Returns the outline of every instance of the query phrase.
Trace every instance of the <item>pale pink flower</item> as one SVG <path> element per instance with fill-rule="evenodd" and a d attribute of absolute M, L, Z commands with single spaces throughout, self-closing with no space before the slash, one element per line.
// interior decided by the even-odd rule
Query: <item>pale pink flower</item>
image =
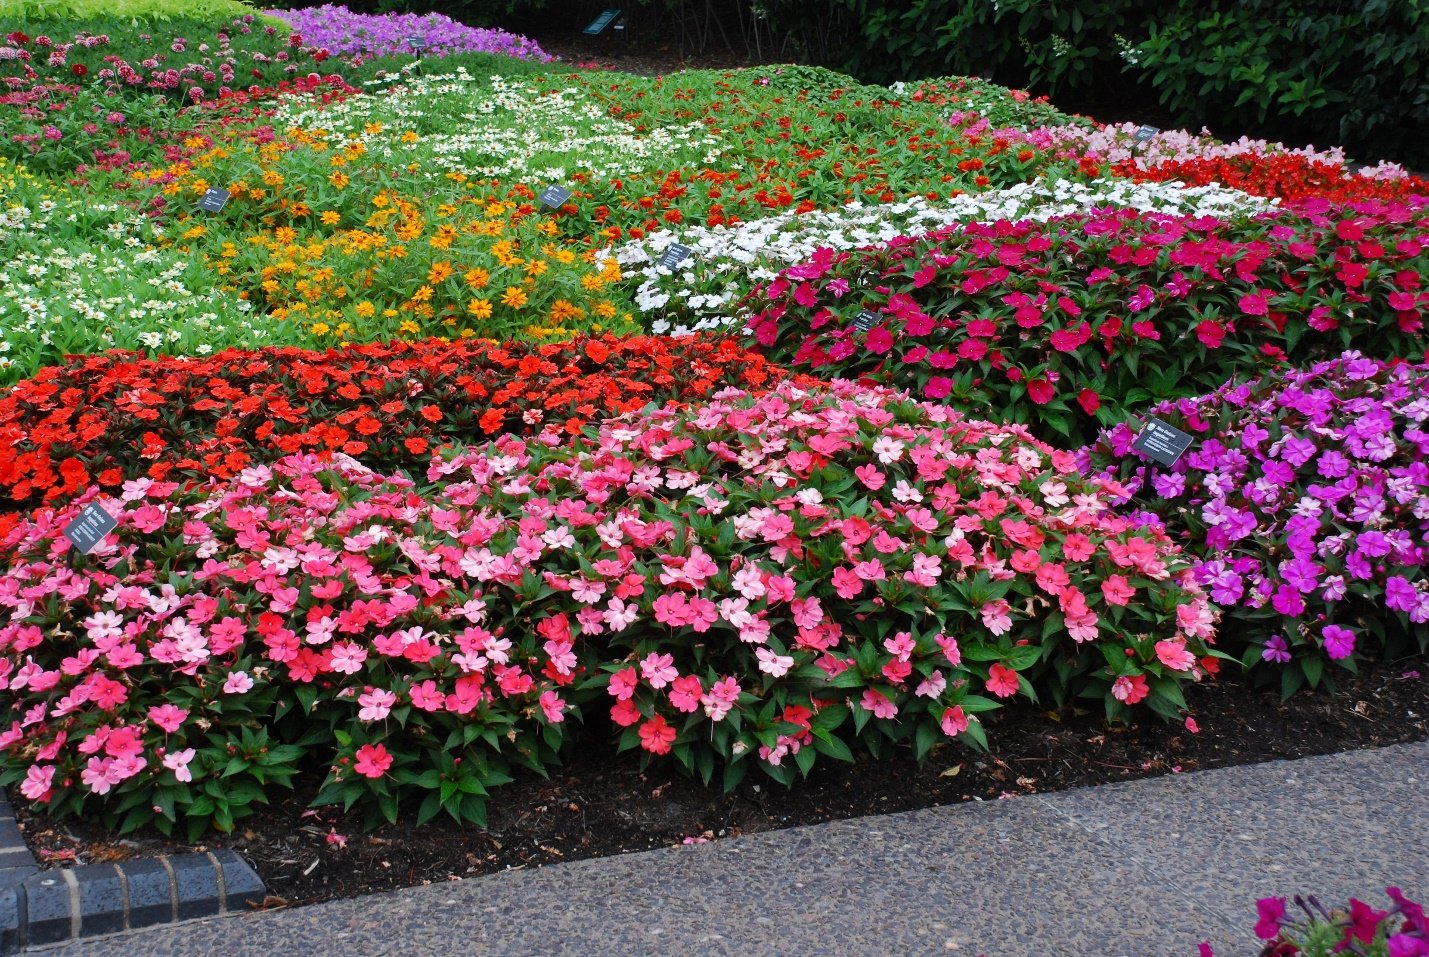
<path fill-rule="evenodd" d="M 358 715 L 359 719 L 365 721 L 378 721 L 387 718 L 392 708 L 397 702 L 397 695 L 390 691 L 369 687 L 359 696 L 358 701 L 360 708 Z"/>
<path fill-rule="evenodd" d="M 180 751 L 169 753 L 163 757 L 162 762 L 164 767 L 174 772 L 176 780 L 187 783 L 193 780 L 189 765 L 196 753 L 194 748 L 188 748 Z"/>

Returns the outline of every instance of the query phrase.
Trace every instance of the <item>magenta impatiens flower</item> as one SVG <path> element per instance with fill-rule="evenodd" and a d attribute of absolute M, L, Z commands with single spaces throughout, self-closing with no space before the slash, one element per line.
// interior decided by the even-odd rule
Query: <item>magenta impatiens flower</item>
<path fill-rule="evenodd" d="M 1256 905 L 1259 919 L 1253 930 L 1259 938 L 1266 940 L 1272 940 L 1279 936 L 1281 928 L 1287 917 L 1285 898 L 1269 897 L 1258 900 Z"/>

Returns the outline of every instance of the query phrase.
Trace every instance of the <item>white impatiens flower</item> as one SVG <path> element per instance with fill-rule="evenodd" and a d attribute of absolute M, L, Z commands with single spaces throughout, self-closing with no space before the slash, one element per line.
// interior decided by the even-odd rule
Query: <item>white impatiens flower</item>
<path fill-rule="evenodd" d="M 838 209 L 800 214 L 791 211 L 734 225 L 657 231 L 604 253 L 640 281 L 633 302 L 653 333 L 681 335 L 711 329 L 742 327 L 751 309 L 740 302 L 757 283 L 774 279 L 780 269 L 808 258 L 820 247 L 847 250 L 883 244 L 899 236 L 920 234 L 951 225 L 1000 219 L 1041 221 L 1096 209 L 1115 208 L 1227 218 L 1255 214 L 1274 207 L 1277 202 L 1216 184 L 1189 188 L 1179 183 L 1136 183 L 1122 179 L 1096 182 L 1044 181 L 935 201 L 919 197 L 884 205 L 849 204 Z M 674 271 L 658 265 L 665 251 L 677 242 L 692 250 Z"/>

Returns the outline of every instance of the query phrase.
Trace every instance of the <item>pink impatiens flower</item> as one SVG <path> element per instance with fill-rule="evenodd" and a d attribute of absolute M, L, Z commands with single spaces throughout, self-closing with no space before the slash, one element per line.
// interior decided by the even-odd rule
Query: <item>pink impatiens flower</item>
<path fill-rule="evenodd" d="M 678 677 L 678 671 L 673 665 L 674 660 L 672 655 L 652 653 L 640 662 L 641 674 L 651 687 L 658 690 L 663 688 Z"/>
<path fill-rule="evenodd" d="M 790 656 L 780 655 L 766 647 L 757 647 L 756 652 L 759 670 L 776 678 L 784 676 L 793 667 L 794 659 Z"/>
<path fill-rule="evenodd" d="M 672 705 L 678 710 L 685 713 L 693 713 L 699 710 L 703 688 L 700 679 L 694 675 L 685 675 L 675 679 L 668 694 Z"/>
<path fill-rule="evenodd" d="M 1195 656 L 1187 650 L 1185 640 L 1180 638 L 1158 641 L 1154 647 L 1158 658 L 1166 667 L 1176 671 L 1188 671 L 1195 665 Z"/>
<path fill-rule="evenodd" d="M 174 733 L 180 728 L 189 715 L 188 711 L 177 707 L 171 704 L 166 703 L 148 710 L 148 719 L 168 733 Z"/>
<path fill-rule="evenodd" d="M 1149 695 L 1149 687 L 1143 675 L 1119 676 L 1112 686 L 1112 695 L 1118 700 L 1128 705 L 1135 705 Z"/>
<path fill-rule="evenodd" d="M 999 663 L 993 663 L 990 667 L 986 685 L 989 691 L 1000 698 L 1008 698 L 1017 693 L 1019 686 L 1018 675 L 1016 671 Z"/>
<path fill-rule="evenodd" d="M 882 719 L 891 719 L 898 714 L 898 707 L 888 697 L 876 690 L 870 688 L 864 690 L 860 704 L 867 710 L 873 713 L 875 717 Z"/>
<path fill-rule="evenodd" d="M 969 720 L 962 706 L 958 705 L 945 709 L 940 720 L 940 726 L 944 734 L 949 737 L 955 737 L 969 729 Z"/>
<path fill-rule="evenodd" d="M 365 744 L 358 748 L 355 755 L 354 769 L 363 776 L 374 779 L 382 777 L 392 765 L 394 760 L 383 744 Z"/>
<path fill-rule="evenodd" d="M 553 724 L 564 722 L 564 714 L 565 702 L 553 691 L 548 690 L 542 693 L 539 699 L 539 705 L 547 721 Z"/>
<path fill-rule="evenodd" d="M 179 782 L 189 783 L 193 780 L 191 770 L 189 766 L 196 753 L 195 749 L 187 748 L 164 756 L 162 762 L 164 767 L 172 771 Z"/>
<path fill-rule="evenodd" d="M 245 694 L 254 687 L 254 682 L 251 676 L 245 671 L 237 671 L 228 675 L 222 689 L 224 694 Z"/>
<path fill-rule="evenodd" d="M 369 688 L 357 698 L 360 708 L 358 716 L 361 721 L 377 721 L 385 719 L 390 713 L 391 708 L 396 704 L 397 698 L 396 694 L 385 689 Z"/>
<path fill-rule="evenodd" d="M 677 737 L 677 731 L 674 727 L 670 726 L 663 716 L 657 715 L 652 719 L 642 724 L 639 730 L 642 748 L 654 754 L 661 755 L 669 753 L 673 744 Z"/>

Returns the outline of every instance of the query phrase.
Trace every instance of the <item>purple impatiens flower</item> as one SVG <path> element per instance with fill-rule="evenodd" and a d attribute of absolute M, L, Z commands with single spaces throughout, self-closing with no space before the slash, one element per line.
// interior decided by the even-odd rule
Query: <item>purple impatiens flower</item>
<path fill-rule="evenodd" d="M 1329 658 L 1333 660 L 1341 660 L 1348 657 L 1353 653 L 1356 639 L 1354 632 L 1349 629 L 1336 625 L 1326 625 L 1322 633 L 1323 645 Z"/>
<path fill-rule="evenodd" d="M 414 37 L 424 44 L 422 51 L 425 55 L 436 56 L 464 52 L 478 52 L 504 55 L 543 62 L 554 59 L 529 38 L 497 29 L 473 28 L 440 14 L 359 14 L 339 5 L 326 5 L 297 10 L 271 10 L 266 13 L 286 21 L 311 45 L 326 48 L 330 53 L 371 57 L 415 52 L 409 40 Z"/>
<path fill-rule="evenodd" d="M 1261 656 L 1264 661 L 1278 663 L 1288 663 L 1292 658 L 1285 639 L 1282 635 L 1273 635 L 1265 643 Z"/>
<path fill-rule="evenodd" d="M 1375 616 L 1389 628 L 1418 629 L 1429 617 L 1429 363 L 1381 362 L 1352 352 L 1305 370 L 1283 370 L 1248 383 L 1233 383 L 1208 396 L 1164 401 L 1146 412 L 1195 435 L 1197 441 L 1175 465 L 1165 469 L 1131 450 L 1132 429 L 1118 425 L 1077 456 L 1087 467 L 1123 483 L 1193 557 L 1195 578 L 1241 627 L 1235 633 L 1259 647 L 1262 660 L 1280 665 L 1305 656 L 1340 662 L 1365 651 L 1354 630 L 1330 622 Z"/>

